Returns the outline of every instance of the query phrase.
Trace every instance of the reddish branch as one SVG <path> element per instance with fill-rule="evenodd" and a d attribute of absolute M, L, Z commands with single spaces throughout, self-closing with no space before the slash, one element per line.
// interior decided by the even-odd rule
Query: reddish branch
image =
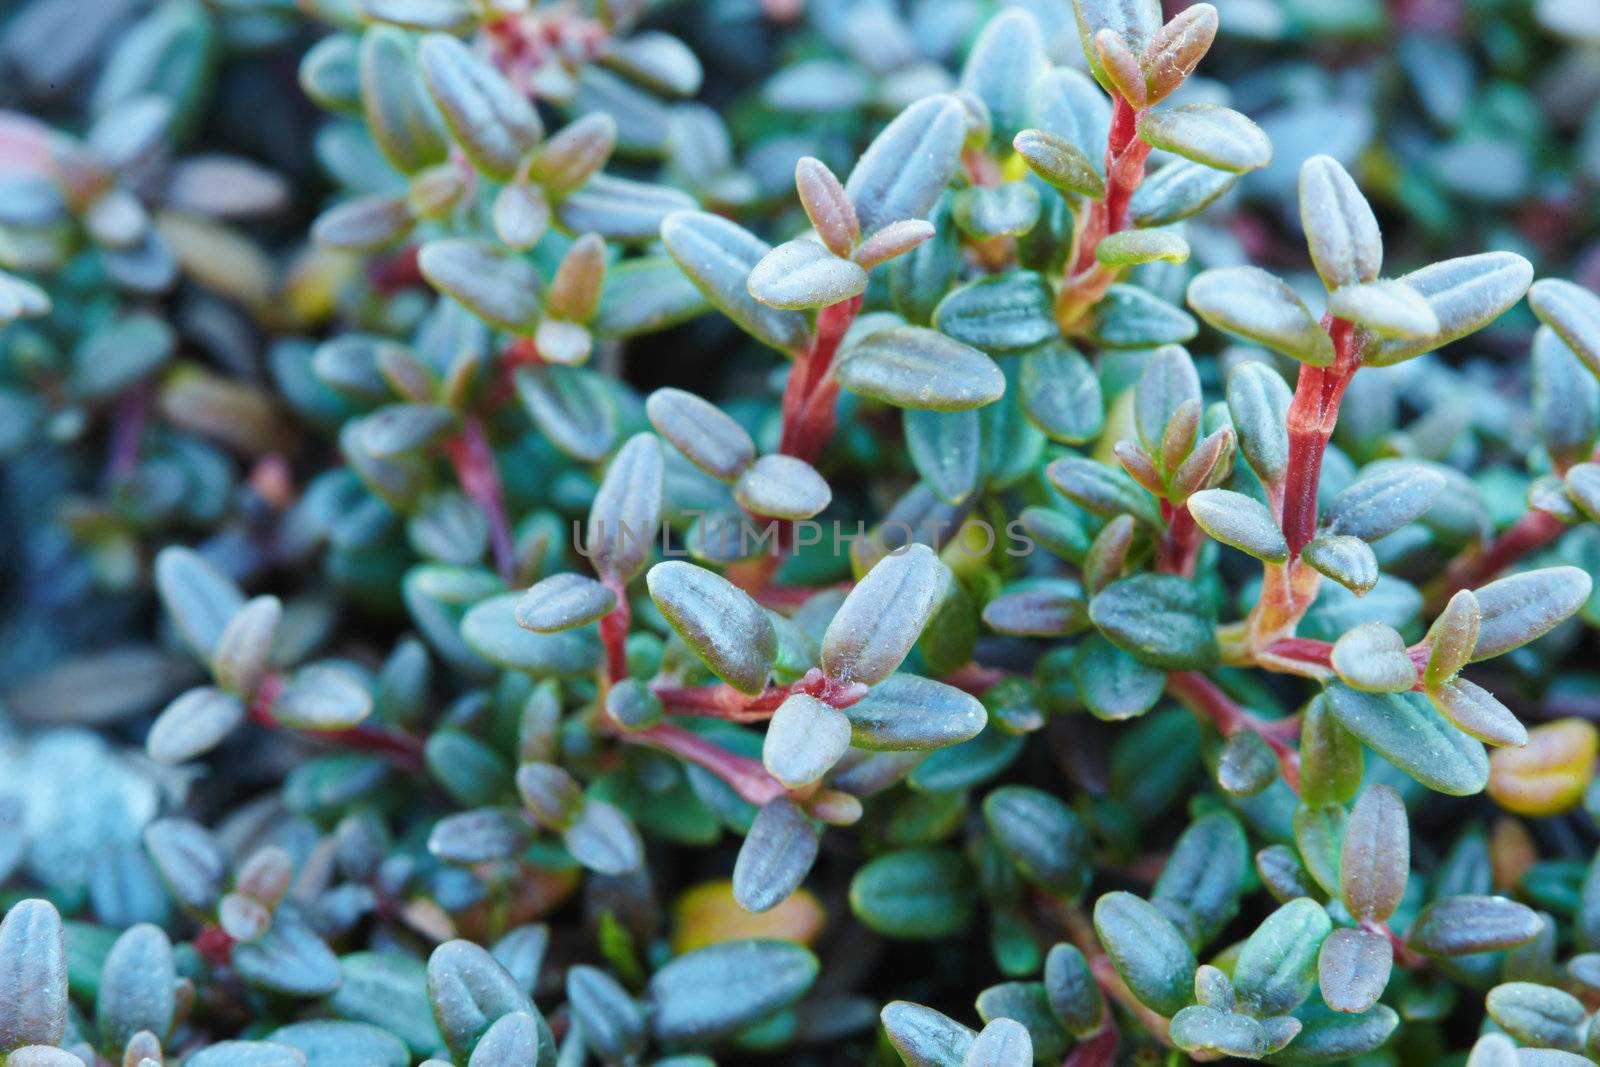
<path fill-rule="evenodd" d="M 1287 414 L 1289 451 L 1282 506 L 1281 524 L 1292 561 L 1315 535 L 1321 466 L 1326 447 L 1335 427 L 1342 396 L 1357 368 L 1353 340 L 1354 324 L 1329 315 L 1322 322 L 1335 348 L 1335 361 L 1329 367 L 1301 366 L 1292 403 Z"/>
<path fill-rule="evenodd" d="M 625 734 L 626 740 L 647 745 L 701 767 L 728 784 L 745 800 L 758 806 L 785 794 L 785 788 L 767 772 L 760 761 L 734 754 L 711 740 L 676 725 L 664 723 L 646 729 Z"/>
<path fill-rule="evenodd" d="M 782 402 L 782 429 L 780 452 L 814 464 L 835 429 L 835 408 L 839 385 L 832 372 L 839 344 L 861 308 L 860 296 L 818 309 L 815 333 L 807 351 L 798 356 L 790 370 Z"/>
<path fill-rule="evenodd" d="M 1204 674 L 1193 671 L 1169 671 L 1167 688 L 1172 695 L 1201 718 L 1210 721 L 1225 738 L 1244 730 L 1253 731 L 1263 739 L 1277 756 L 1284 779 L 1298 793 L 1300 768 L 1298 754 L 1285 737 L 1297 737 L 1300 725 L 1297 719 L 1264 720 L 1246 711 Z"/>
<path fill-rule="evenodd" d="M 1529 511 L 1508 529 L 1478 549 L 1461 555 L 1451 563 L 1429 599 L 1430 609 L 1437 611 L 1459 590 L 1475 588 L 1489 581 L 1528 555 L 1556 541 L 1567 527 L 1560 520 L 1545 512 Z"/>
<path fill-rule="evenodd" d="M 446 448 L 463 491 L 484 513 L 489 523 L 491 546 L 496 568 L 503 579 L 512 580 L 514 573 L 514 559 L 510 529 L 494 454 L 479 417 L 469 415 L 460 432 L 446 443 Z"/>
<path fill-rule="evenodd" d="M 1137 123 L 1140 113 L 1118 94 L 1114 102 L 1106 149 L 1106 189 L 1103 198 L 1093 203 L 1082 225 L 1081 233 L 1076 240 L 1076 255 L 1056 299 L 1056 318 L 1063 331 L 1070 331 L 1086 310 L 1101 298 L 1118 276 L 1118 271 L 1099 262 L 1095 255 L 1098 245 L 1107 235 L 1128 229 L 1130 200 L 1145 176 L 1144 165 L 1152 148 L 1137 137 Z"/>

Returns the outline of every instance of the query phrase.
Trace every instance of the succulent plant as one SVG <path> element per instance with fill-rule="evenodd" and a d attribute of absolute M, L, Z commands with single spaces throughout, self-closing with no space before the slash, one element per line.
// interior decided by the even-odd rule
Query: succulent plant
<path fill-rule="evenodd" d="M 1590 0 L 1243 0 L 1225 5 L 1144 0 L 768 0 L 718 4 L 512 0 L 26 0 L 0 15 L 0 586 L 0 1066 L 441 1067 L 750 1063 L 1081 1067 L 1214 1061 L 1551 1067 L 1600 1061 L 1600 679 L 1590 667 L 1600 609 L 1600 278 L 1592 194 L 1600 169 L 1600 21 Z"/>

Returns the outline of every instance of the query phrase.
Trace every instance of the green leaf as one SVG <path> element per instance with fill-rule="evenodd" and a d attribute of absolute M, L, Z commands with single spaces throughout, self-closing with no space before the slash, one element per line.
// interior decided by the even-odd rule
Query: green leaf
<path fill-rule="evenodd" d="M 1158 453 L 1174 417 L 1185 407 L 1198 408 L 1201 398 L 1201 386 L 1195 365 L 1186 350 L 1177 345 L 1164 345 L 1150 354 L 1141 371 L 1135 391 L 1134 410 L 1136 429 L 1145 449 L 1153 454 Z"/>
<path fill-rule="evenodd" d="M 1024 580 L 1008 587 L 984 606 L 982 616 L 984 623 L 998 632 L 1017 636 L 1060 637 L 1080 632 L 1089 625 L 1083 589 L 1075 580 L 1062 578 L 1037 578 Z"/>
<path fill-rule="evenodd" d="M 1600 376 L 1600 297 L 1584 287 L 1562 279 L 1551 278 L 1538 280 L 1528 291 L 1529 305 L 1540 320 L 1552 329 L 1572 352 L 1593 375 Z"/>
<path fill-rule="evenodd" d="M 826 509 L 833 498 L 828 484 L 812 466 L 799 458 L 778 453 L 773 453 L 761 457 L 743 470 L 734 486 L 734 496 L 741 506 L 754 515 L 790 520 L 808 519 Z"/>
<path fill-rule="evenodd" d="M 1302 802 L 1309 807 L 1343 804 L 1355 796 L 1362 780 L 1364 759 L 1361 742 L 1341 725 L 1330 709 L 1326 695 L 1320 693 L 1307 704 L 1303 714 L 1300 742 Z"/>
<path fill-rule="evenodd" d="M 987 355 L 938 331 L 919 327 L 903 326 L 877 330 L 848 346 L 835 372 L 840 384 L 855 393 L 903 408 L 958 412 L 992 403 L 1005 392 L 1005 376 Z"/>
<path fill-rule="evenodd" d="M 1138 120 L 1138 136 L 1147 143 L 1195 162 L 1226 171 L 1239 173 L 1264 167 L 1270 162 L 1272 154 L 1271 144 L 1264 132 L 1243 114 L 1215 104 L 1196 103 L 1144 112 Z"/>
<path fill-rule="evenodd" d="M 1474 591 L 1480 610 L 1480 624 L 1471 662 L 1480 662 L 1516 649 L 1547 633 L 1573 614 L 1588 601 L 1593 582 L 1586 572 L 1576 567 L 1564 566 L 1527 571 L 1496 580 Z"/>
<path fill-rule="evenodd" d="M 730 582 L 710 571 L 682 561 L 667 561 L 654 565 L 646 575 L 649 592 L 658 609 L 689 648 L 719 677 L 743 693 L 755 694 L 764 690 L 777 650 L 777 636 L 770 619 L 761 606 Z"/>
<path fill-rule="evenodd" d="M 1042 983 L 1034 981 L 1011 981 L 991 986 L 983 990 L 976 999 L 977 1012 L 987 1025 L 1001 1019 L 1018 1022 L 1028 1033 L 1038 1060 L 1049 1063 L 1058 1062 L 1066 1056 L 1072 1044 L 1070 1038 L 1051 1013 L 1047 995 Z M 976 1043 L 969 1057 L 978 1050 Z"/>
<path fill-rule="evenodd" d="M 565 195 L 556 207 L 557 220 L 568 233 L 592 232 L 609 241 L 644 244 L 665 236 L 663 226 L 671 216 L 681 211 L 692 211 L 695 206 L 694 199 L 681 190 L 670 186 L 627 179 L 597 172 L 581 186 Z M 738 280 L 742 293 L 743 275 Z"/>
<path fill-rule="evenodd" d="M 1427 787 L 1449 795 L 1469 796 L 1482 790 L 1488 781 L 1488 760 L 1480 743 L 1464 734 L 1439 716 L 1420 693 L 1364 693 L 1335 682 L 1326 689 L 1330 710 L 1342 725 L 1380 755 Z"/>
<path fill-rule="evenodd" d="M 1510 1040 L 1502 1034 L 1490 1033 L 1483 1036 L 1475 1043 L 1468 1059 L 1466 1067 L 1518 1067 L 1519 1061 L 1517 1050 Z"/>
<path fill-rule="evenodd" d="M 484 949 L 469 941 L 457 939 L 445 942 L 434 949 L 428 960 L 426 974 L 427 994 L 438 1029 L 446 1044 L 459 1062 L 465 1062 L 476 1045 L 501 1017 L 518 1012 L 526 1013 L 542 1023 L 542 1019 L 529 997 L 500 963 Z"/>
<path fill-rule="evenodd" d="M 311 919 L 296 901 L 284 901 L 274 910 L 272 927 L 265 936 L 255 941 L 236 945 L 233 954 L 233 967 L 246 983 L 270 994 L 303 998 L 320 998 L 331 994 L 342 982 L 342 972 L 337 958 L 313 928 Z"/>
<path fill-rule="evenodd" d="M 518 334 L 530 334 L 537 324 L 541 311 L 540 296 L 542 281 L 536 269 L 524 259 L 487 242 L 463 238 L 448 238 L 427 242 L 418 254 L 418 268 L 429 283 L 441 292 L 455 299 L 490 326 Z"/>
<path fill-rule="evenodd" d="M 756 447 L 748 432 L 736 421 L 717 406 L 690 392 L 673 388 L 663 388 L 653 392 L 647 400 L 646 411 L 653 427 L 697 467 L 721 481 L 731 482 L 755 460 Z"/>
<path fill-rule="evenodd" d="M 887 678 L 900 666 L 934 611 L 947 570 L 928 546 L 913 543 L 903 551 L 884 556 L 853 588 L 828 625 L 821 642 L 821 665 L 831 680 L 875 685 Z"/>
<path fill-rule="evenodd" d="M 1145 714 L 1156 704 L 1165 688 L 1166 676 L 1164 670 L 1146 665 L 1095 633 L 1080 641 L 1072 664 L 1072 677 L 1085 704 L 1096 717 L 1110 721 L 1120 721 Z"/>
<path fill-rule="evenodd" d="M 979 240 L 1022 236 L 1033 230 L 1039 220 L 1041 212 L 1040 195 L 1033 185 L 1020 181 L 1011 181 L 995 186 L 971 186 L 956 193 L 952 201 L 952 218 L 964 233 Z M 873 238 L 874 244 L 891 231 L 886 227 Z"/>
<path fill-rule="evenodd" d="M 245 603 L 243 596 L 232 581 L 196 552 L 179 546 L 170 546 L 161 550 L 153 564 L 156 589 L 168 616 L 184 642 L 202 660 L 209 661 L 228 624 Z"/>
<path fill-rule="evenodd" d="M 1058 1021 L 1074 1036 L 1080 1039 L 1090 1037 L 1099 1030 L 1103 1020 L 1104 999 L 1087 960 L 1081 951 L 1074 945 L 1063 943 L 1053 947 L 1045 960 L 1043 983 L 1049 1004 Z"/>
<path fill-rule="evenodd" d="M 975 738 L 987 723 L 987 713 L 979 700 L 964 691 L 918 675 L 895 673 L 873 686 L 865 697 L 843 710 L 852 728 L 851 743 L 856 747 L 874 751 L 923 751 L 947 747 Z"/>
<path fill-rule="evenodd" d="M 1230 418 L 1238 439 L 1239 450 L 1263 484 L 1274 485 L 1282 481 L 1288 465 L 1288 436 L 1286 422 L 1292 394 L 1280 375 L 1267 364 L 1253 361 L 1241 364 L 1228 374 L 1226 394 Z"/>
<path fill-rule="evenodd" d="M 807 237 L 801 237 L 786 242 L 766 253 L 752 268 L 747 281 L 747 288 L 751 296 L 766 306 L 781 309 L 801 309 L 818 308 L 841 302 L 861 294 L 867 286 L 867 272 L 850 259 L 842 258 L 818 242 Z"/>
<path fill-rule="evenodd" d="M 1239 179 L 1238 175 L 1198 163 L 1178 160 L 1163 166 L 1148 176 L 1135 190 L 1129 202 L 1129 214 L 1135 226 L 1142 227 L 1167 226 L 1198 214 L 1232 189 Z"/>
<path fill-rule="evenodd" d="M 1407 942 L 1413 948 L 1430 956 L 1453 957 L 1508 948 L 1525 943 L 1538 936 L 1543 924 L 1538 914 L 1526 906 L 1504 897 L 1464 894 L 1438 899 L 1423 909 L 1407 930 Z"/>
<path fill-rule="evenodd" d="M 1045 37 L 1037 21 L 1024 9 L 1003 9 L 989 19 L 973 44 L 961 73 L 960 88 L 976 95 L 987 107 L 997 132 L 1002 139 L 1009 138 L 1027 123 L 1032 107 L 1032 90 L 1036 81 L 1051 66 L 1045 50 Z"/>
<path fill-rule="evenodd" d="M 1231 814 L 1216 811 L 1196 818 L 1179 836 L 1152 891 L 1152 901 L 1170 917 L 1181 913 L 1189 944 L 1196 950 L 1216 938 L 1237 913 L 1249 864 L 1249 846 L 1242 827 Z"/>
<path fill-rule="evenodd" d="M 1219 751 L 1215 776 L 1220 787 L 1231 795 L 1241 797 L 1255 796 L 1271 786 L 1278 779 L 1280 768 L 1278 759 L 1261 735 L 1251 730 L 1242 730 L 1227 737 Z"/>
<path fill-rule="evenodd" d="M 1177 230 L 1161 228 L 1123 230 L 1109 235 L 1098 243 L 1095 249 L 1095 256 L 1100 263 L 1115 266 L 1126 266 L 1161 261 L 1176 263 L 1186 263 L 1190 254 L 1189 244 Z"/>
<path fill-rule="evenodd" d="M 374 1067 L 407 1067 L 411 1057 L 406 1045 L 395 1036 L 376 1026 L 357 1022 L 317 1019 L 281 1026 L 266 1035 L 269 1042 L 298 1049 L 305 1055 L 307 1063 L 351 1064 L 356 1063 L 368 1064 Z M 533 1049 L 529 1045 L 528 1057 L 531 1061 Z"/>
<path fill-rule="evenodd" d="M 641 571 L 654 550 L 660 524 L 665 473 L 663 452 L 656 436 L 643 432 L 630 437 L 609 464 L 590 508 L 585 538 L 585 551 L 600 578 L 625 585 Z"/>
<path fill-rule="evenodd" d="M 864 233 L 870 235 L 886 224 L 904 219 L 925 218 L 954 173 L 966 132 L 966 109 L 950 94 L 927 96 L 906 108 L 879 133 L 860 157 L 845 184 Z"/>
<path fill-rule="evenodd" d="M 1097 936 L 1118 973 L 1141 1002 L 1163 1015 L 1172 1016 L 1193 1002 L 1193 979 L 1197 964 L 1193 953 L 1180 933 L 1158 909 L 1133 894 L 1121 891 L 1105 894 L 1096 902 L 1093 919 Z"/>
<path fill-rule="evenodd" d="M 568 1000 L 585 1041 L 597 1057 L 606 1062 L 626 1062 L 637 1059 L 643 1052 L 648 1038 L 646 1018 L 642 1008 L 619 982 L 604 971 L 592 966 L 578 965 L 568 969 L 565 985 Z M 506 1059 L 506 1065 L 527 1062 L 523 1059 Z"/>
<path fill-rule="evenodd" d="M 362 34 L 358 53 L 360 96 L 368 131 L 388 161 L 403 173 L 413 174 L 447 159 L 449 144 L 444 122 L 418 76 L 414 44 L 410 35 L 389 27 L 372 26 Z"/>
<path fill-rule="evenodd" d="M 1196 523 L 1214 539 L 1267 562 L 1281 563 L 1288 559 L 1288 545 L 1269 509 L 1253 498 L 1226 489 L 1211 489 L 1192 494 L 1187 499 L 1186 506 Z"/>
<path fill-rule="evenodd" d="M 1046 469 L 1046 476 L 1054 487 L 1075 504 L 1094 514 L 1108 518 L 1121 514 L 1129 514 L 1150 526 L 1160 526 L 1162 521 L 1155 499 L 1122 471 L 1085 457 L 1069 454 L 1054 461 Z"/>
<path fill-rule="evenodd" d="M 1520 747 L 1528 743 L 1528 731 L 1509 709 L 1490 693 L 1468 679 L 1459 677 L 1427 689 L 1427 698 L 1444 717 L 1463 732 L 1488 744 L 1499 746 Z"/>
<path fill-rule="evenodd" d="M 1301 553 L 1301 558 L 1316 571 L 1332 579 L 1359 596 L 1368 592 L 1377 584 L 1380 574 L 1378 560 L 1372 548 L 1363 540 L 1354 536 L 1326 534 L 1315 538 L 1306 544 Z"/>
<path fill-rule="evenodd" d="M 1468 664 L 1477 644 L 1481 622 L 1481 611 L 1476 598 L 1470 590 L 1459 590 L 1453 596 L 1428 630 L 1426 641 L 1429 647 L 1429 655 L 1424 672 L 1424 682 L 1431 688 L 1455 678 L 1462 668 Z"/>
<path fill-rule="evenodd" d="M 1173 669 L 1202 669 L 1214 663 L 1218 655 L 1214 616 L 1192 583 L 1174 575 L 1142 574 L 1112 583 L 1091 600 L 1089 610 L 1091 621 L 1114 644 L 1151 666 Z"/>
<path fill-rule="evenodd" d="M 146 750 L 152 759 L 165 764 L 181 763 L 201 756 L 221 743 L 246 717 L 246 705 L 239 696 L 214 687 L 200 687 L 182 694 L 164 709 L 152 725 L 146 740 Z"/>
<path fill-rule="evenodd" d="M 617 418 L 611 395 L 602 377 L 585 368 L 558 366 L 542 366 L 518 369 L 514 381 L 519 399 L 538 429 L 561 451 L 582 462 L 597 463 L 606 457 L 614 442 Z"/>
<path fill-rule="evenodd" d="M 1031 1067 L 1034 1060 L 1033 1045 L 1028 1029 L 1013 1019 L 1000 1017 L 987 1024 L 975 1040 L 964 1061 L 963 1067 Z"/>
<path fill-rule="evenodd" d="M 1323 943 L 1318 959 L 1318 980 L 1324 1001 L 1334 1011 L 1357 1014 L 1370 1010 L 1388 985 L 1393 963 L 1393 947 L 1386 935 L 1365 929 L 1343 928 L 1332 931 Z"/>
<path fill-rule="evenodd" d="M 769 308 L 750 294 L 747 283 L 753 269 L 771 249 L 763 241 L 731 221 L 706 212 L 687 211 L 670 214 L 661 225 L 660 236 L 673 260 L 702 293 L 732 320 L 753 337 L 774 348 L 794 354 L 805 350 L 810 330 L 802 312 Z"/>
<path fill-rule="evenodd" d="M 1300 806 L 1291 817 L 1295 845 L 1305 869 L 1317 886 L 1332 896 L 1338 897 L 1340 861 L 1344 825 L 1348 814 L 1341 805 L 1334 804 L 1318 807 Z"/>
<path fill-rule="evenodd" d="M 966 928 L 976 905 L 977 889 L 973 873 L 964 858 L 955 850 L 936 848 L 910 848 L 884 854 L 860 867 L 850 882 L 849 899 L 852 912 L 868 928 L 887 937 L 903 939 L 937 939 L 957 935 Z"/>
<path fill-rule="evenodd" d="M 1490 990 L 1485 1001 L 1489 1016 L 1513 1037 L 1527 1045 L 1557 1048 L 1577 1053 L 1583 1046 L 1583 1027 L 1587 1013 L 1582 1001 L 1561 989 L 1526 981 L 1502 983 Z"/>
<path fill-rule="evenodd" d="M 882 1008 L 880 1016 L 888 1040 L 907 1067 L 964 1067 L 964 1057 L 977 1036 L 972 1030 L 933 1009 L 909 1002 L 896 1000 Z"/>
<path fill-rule="evenodd" d="M 688 320 L 709 309 L 705 297 L 670 257 L 657 255 L 631 258 L 608 268 L 591 328 L 601 337 L 627 337 L 656 331 Z"/>
<path fill-rule="evenodd" d="M 191 1067 L 301 1067 L 306 1061 L 302 1053 L 294 1047 L 264 1041 L 224 1040 L 203 1047 L 186 1057 L 185 1064 Z"/>
<path fill-rule="evenodd" d="M 1413 338 L 1430 336 L 1439 330 L 1440 323 L 1431 305 L 1419 294 L 1403 282 L 1388 279 L 1345 286 L 1329 294 L 1328 309 L 1334 316 L 1351 321 L 1382 337 Z"/>
<path fill-rule="evenodd" d="M 1241 266 L 1216 268 L 1203 272 L 1190 283 L 1187 293 L 1188 304 L 1210 325 L 1239 335 L 1313 366 L 1327 366 L 1335 359 L 1332 341 L 1296 294 L 1281 279 L 1257 267 Z"/>
<path fill-rule="evenodd" d="M 1088 360 L 1065 342 L 1057 342 L 1024 354 L 1021 361 L 1019 383 L 1022 408 L 1029 421 L 1054 441 L 1071 444 L 1080 444 L 1096 439 L 1103 427 L 1105 406 L 1099 378 Z"/>
<path fill-rule="evenodd" d="M 996 845 L 1028 881 L 1048 893 L 1063 897 L 1075 897 L 1086 889 L 1089 881 L 1091 844 L 1088 832 L 1077 815 L 1058 798 L 1041 790 L 1024 786 L 1005 786 L 990 792 L 983 802 L 984 818 Z"/>
<path fill-rule="evenodd" d="M 1305 1006 L 1295 1015 L 1303 1024 L 1298 1034 L 1286 1048 L 1269 1056 L 1266 1062 L 1283 1067 L 1307 1067 L 1311 1065 L 1340 1062 L 1372 1052 L 1384 1044 L 1399 1025 L 1400 1019 L 1394 1010 L 1383 1004 L 1379 1004 L 1367 1012 L 1355 1015 L 1334 1012 L 1320 1006 Z"/>
<path fill-rule="evenodd" d="M 1348 631 L 1335 642 L 1331 655 L 1332 666 L 1343 682 L 1355 689 L 1374 692 L 1407 692 L 1414 686 L 1417 680 L 1417 671 L 1401 635 L 1387 624 L 1374 622 L 1360 625 Z"/>
<path fill-rule="evenodd" d="M 474 1047 L 467 1067 L 508 1067 L 512 1064 L 534 1062 L 539 1054 L 539 1036 L 537 1025 L 531 1015 L 523 1012 L 514 1012 L 501 1017 L 493 1023 Z M 611 1035 L 601 1028 L 606 1020 L 585 1016 L 585 1022 L 594 1024 L 595 1030 L 585 1029 L 584 1036 L 598 1045 Z M 581 1002 L 581 992 L 579 1002 L 573 1005 L 574 1012 L 589 1006 Z M 569 972 L 569 987 L 574 983 Z M 569 1001 L 574 999 L 569 992 Z"/>
<path fill-rule="evenodd" d="M 906 409 L 902 418 L 907 449 L 913 465 L 924 482 L 946 503 L 958 504 L 967 499 L 977 488 L 980 474 L 981 445 L 979 416 L 973 411 L 947 412 Z"/>
<path fill-rule="evenodd" d="M 1363 364 L 1384 367 L 1441 347 L 1483 328 L 1523 297 L 1532 279 L 1532 267 L 1525 258 L 1510 252 L 1491 252 L 1441 261 L 1404 275 L 1398 280 L 1424 296 L 1440 324 L 1438 331 L 1423 338 L 1370 339 L 1360 354 Z"/>
<path fill-rule="evenodd" d="M 1086 326 L 1086 337 L 1092 344 L 1109 348 L 1146 348 L 1166 344 L 1182 344 L 1194 339 L 1199 325 L 1187 313 L 1143 289 L 1135 286 L 1118 284 L 1110 287 L 1104 298 L 1096 304 Z"/>
<path fill-rule="evenodd" d="M 763 743 L 762 756 L 767 772 L 788 788 L 796 789 L 815 783 L 845 754 L 851 739 L 851 722 L 843 712 L 829 704 L 803 693 L 795 693 L 786 698 L 773 713 Z"/>
<path fill-rule="evenodd" d="M 1299 198 L 1301 221 L 1316 269 L 1329 291 L 1376 281 L 1382 267 L 1383 247 L 1379 226 L 1370 206 L 1344 167 L 1329 155 L 1317 155 L 1302 163 L 1299 178 Z"/>
<path fill-rule="evenodd" d="M 529 101 L 495 68 L 454 37 L 436 33 L 425 36 L 417 48 L 418 69 L 452 136 L 476 168 L 493 179 L 502 182 L 512 177 L 522 160 L 536 147 L 543 133 L 542 124 Z"/>
<path fill-rule="evenodd" d="M 562 843 L 575 859 L 585 867 L 601 875 L 618 876 L 638 870 L 643 862 L 643 845 L 632 822 L 622 810 L 603 800 L 585 798 L 571 822 L 562 833 Z"/>
<path fill-rule="evenodd" d="M 995 354 L 1027 350 L 1057 337 L 1059 332 L 1053 313 L 1053 295 L 1044 277 L 1031 271 L 1012 271 L 985 277 L 952 290 L 935 306 L 932 325 L 955 341 Z"/>
<path fill-rule="evenodd" d="M 398 1037 L 418 1056 L 426 1056 L 444 1045 L 431 1011 L 427 993 L 425 965 L 417 959 L 393 953 L 359 952 L 340 958 L 343 981 L 327 1002 L 329 1009 L 337 1016 L 370 1024 Z"/>
<path fill-rule="evenodd" d="M 1446 484 L 1444 476 L 1438 470 L 1419 464 L 1395 462 L 1367 473 L 1337 495 L 1328 506 L 1325 518 L 1328 531 L 1333 534 L 1353 536 L 1368 542 L 1379 540 L 1425 514 L 1443 492 Z"/>
<path fill-rule="evenodd" d="M 809 872 L 818 854 L 820 835 L 813 821 L 789 798 L 780 796 L 766 803 L 757 814 L 739 851 L 733 874 L 733 893 L 740 906 L 753 913 L 768 911 L 789 897 L 799 886 Z"/>
<path fill-rule="evenodd" d="M 460 622 L 461 637 L 474 652 L 503 669 L 516 670 L 539 676 L 576 677 L 592 672 L 599 660 L 599 644 L 592 632 L 575 630 L 556 633 L 542 633 L 523 628 L 516 617 L 521 594 L 504 593 L 489 598 L 470 609 Z"/>
<path fill-rule="evenodd" d="M 1260 1022 L 1250 1016 L 1203 1005 L 1192 1005 L 1181 1010 L 1172 1020 L 1170 1032 L 1173 1043 L 1185 1051 L 1206 1054 L 1206 1059 L 1218 1056 L 1258 1059 L 1265 1053 L 1269 1043 L 1266 1030 Z"/>
<path fill-rule="evenodd" d="M 577 628 L 600 619 L 611 612 L 617 604 L 616 594 L 601 582 L 572 573 L 560 573 L 537 582 L 520 597 L 514 613 L 517 624 L 525 629 L 541 633 L 553 633 Z"/>
<path fill-rule="evenodd" d="M 361 14 L 375 21 L 389 23 L 415 30 L 433 30 L 456 34 L 465 34 L 476 28 L 477 15 L 465 0 L 356 0 Z"/>
<path fill-rule="evenodd" d="M 1143 50 L 1147 41 L 1159 31 L 1162 25 L 1162 12 L 1159 0 L 1072 0 L 1079 32 L 1091 71 L 1096 79 L 1110 92 L 1112 88 L 1093 48 L 1093 41 L 1101 30 L 1112 30 L 1124 39 L 1129 48 L 1137 52 Z"/>
<path fill-rule="evenodd" d="M 68 980 L 65 935 L 59 914 L 51 903 L 41 899 L 25 899 L 9 907 L 0 923 L 0 959 L 6 977 L 0 983 L 0 1055 L 28 1045 L 59 1045 L 64 1041 L 68 1012 Z"/>
<path fill-rule="evenodd" d="M 1105 195 L 1105 183 L 1084 151 L 1061 136 L 1044 130 L 1028 129 L 1020 132 L 1013 138 L 1013 147 L 1030 170 L 1052 186 L 1064 192 L 1100 199 Z"/>
<path fill-rule="evenodd" d="M 1410 834 L 1404 803 L 1397 792 L 1385 785 L 1374 785 L 1363 791 L 1346 823 L 1342 848 L 1340 875 L 1341 897 L 1352 916 L 1359 921 L 1388 919 L 1399 905 L 1408 879 L 1410 859 Z"/>
<path fill-rule="evenodd" d="M 1316 983 L 1318 951 L 1333 926 L 1324 908 L 1309 898 L 1301 898 L 1284 905 L 1270 915 L 1246 941 L 1235 963 L 1233 981 L 1242 1008 L 1258 1017 L 1281 1015 L 1293 1010 L 1309 996 Z"/>

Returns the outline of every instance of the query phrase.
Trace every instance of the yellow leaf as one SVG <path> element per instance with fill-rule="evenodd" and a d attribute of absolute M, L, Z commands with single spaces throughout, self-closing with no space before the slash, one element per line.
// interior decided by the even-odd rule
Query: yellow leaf
<path fill-rule="evenodd" d="M 820 933 L 827 917 L 824 910 L 813 894 L 802 888 L 770 910 L 759 914 L 748 913 L 734 899 L 731 879 L 703 882 L 684 892 L 673 904 L 673 953 L 681 954 L 722 942 L 753 938 L 777 938 L 809 946 Z"/>
<path fill-rule="evenodd" d="M 1559 814 L 1575 806 L 1581 799 L 1594 774 L 1594 763 L 1600 748 L 1600 730 L 1585 720 L 1569 718 L 1535 727 L 1529 731 L 1528 743 L 1524 747 L 1496 749 L 1491 756 L 1488 792 L 1506 810 L 1526 816 L 1547 816 Z"/>

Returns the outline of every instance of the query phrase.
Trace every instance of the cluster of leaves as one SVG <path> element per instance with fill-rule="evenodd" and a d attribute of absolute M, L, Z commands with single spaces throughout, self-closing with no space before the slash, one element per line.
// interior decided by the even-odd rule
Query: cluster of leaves
<path fill-rule="evenodd" d="M 1466 4 L 1254 0 L 1227 5 L 1091 0 L 768 3 L 732 18 L 724 5 L 414 0 L 30 0 L 2 24 L 0 150 L 0 467 L 17 536 L 0 652 L 0 1056 L 3 1067 L 700 1065 L 749 1059 L 973 1067 L 1212 1061 L 1554 1067 L 1600 1061 L 1600 688 L 1585 667 L 1600 606 L 1600 295 L 1561 274 L 1575 251 L 1569 198 L 1596 181 L 1596 19 L 1587 0 Z M 1551 38 L 1576 43 L 1554 68 L 1564 92 L 1529 85 Z M 1317 64 L 1338 41 L 1343 74 Z"/>

